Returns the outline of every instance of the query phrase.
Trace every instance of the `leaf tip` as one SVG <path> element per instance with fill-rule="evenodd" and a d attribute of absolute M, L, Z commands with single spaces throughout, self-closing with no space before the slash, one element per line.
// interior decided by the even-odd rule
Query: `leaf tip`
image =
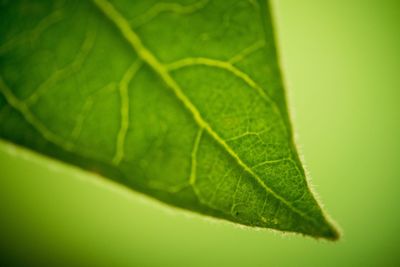
<path fill-rule="evenodd" d="M 319 234 L 315 237 L 325 239 L 331 241 L 338 241 L 341 237 L 341 231 L 340 231 L 338 226 L 334 223 L 328 222 L 330 221 L 325 221 L 324 225 L 319 232 Z"/>
<path fill-rule="evenodd" d="M 330 227 L 328 231 L 327 231 L 323 237 L 327 239 L 327 240 L 334 241 L 338 241 L 340 239 L 341 235 L 340 231 L 335 227 L 331 225 L 330 226 Z"/>

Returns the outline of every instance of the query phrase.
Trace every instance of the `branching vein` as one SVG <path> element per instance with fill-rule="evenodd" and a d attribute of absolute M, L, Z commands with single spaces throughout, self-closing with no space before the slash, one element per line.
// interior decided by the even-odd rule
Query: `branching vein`
<path fill-rule="evenodd" d="M 205 129 L 215 141 L 221 145 L 236 161 L 243 169 L 245 171 L 251 176 L 269 193 L 283 203 L 294 212 L 298 214 L 302 217 L 310 221 L 315 222 L 315 219 L 314 219 L 295 207 L 289 202 L 266 185 L 265 181 L 253 171 L 219 135 L 203 118 L 199 111 L 193 104 L 170 74 L 168 69 L 153 55 L 151 51 L 146 48 L 139 37 L 131 28 L 128 21 L 106 0 L 93 0 L 94 4 L 101 10 L 110 21 L 114 23 L 121 33 L 126 39 L 142 60 L 145 62 L 157 73 L 167 86 L 181 102 L 188 111 L 192 114 L 195 121 L 200 127 Z"/>
<path fill-rule="evenodd" d="M 197 65 L 201 65 L 218 68 L 225 70 L 231 73 L 243 81 L 249 86 L 253 89 L 266 101 L 270 104 L 275 114 L 281 118 L 282 116 L 280 111 L 275 102 L 267 92 L 260 87 L 250 76 L 239 69 L 233 65 L 229 62 L 222 61 L 220 60 L 201 57 L 195 58 L 185 58 L 169 64 L 166 66 L 167 70 L 171 71 L 179 69 L 186 67 Z M 283 120 L 281 120 L 283 129 L 287 130 L 285 125 L 283 124 Z"/>
<path fill-rule="evenodd" d="M 132 27 L 138 27 L 142 25 L 147 23 L 155 18 L 162 13 L 167 12 L 175 13 L 180 15 L 191 14 L 205 7 L 210 0 L 202 0 L 186 5 L 182 5 L 178 3 L 166 2 L 158 2 L 143 14 L 133 19 L 131 22 Z"/>
<path fill-rule="evenodd" d="M 205 129 L 201 128 L 199 129 L 194 142 L 193 147 L 191 154 L 191 170 L 189 180 L 189 185 L 190 183 L 193 187 L 196 181 L 197 162 L 197 155 L 199 147 L 203 132 L 203 130 Z"/>
<path fill-rule="evenodd" d="M 56 71 L 45 81 L 37 88 L 35 92 L 30 95 L 26 100 L 26 104 L 29 106 L 35 104 L 40 97 L 42 95 L 56 84 L 62 80 L 67 78 L 71 75 L 79 71 L 93 47 L 95 42 L 96 32 L 94 31 L 88 31 L 85 39 L 82 44 L 79 52 L 76 56 L 72 62 L 63 68 Z"/>
<path fill-rule="evenodd" d="M 131 65 L 125 73 L 119 85 L 119 93 L 121 104 L 121 111 L 120 109 L 121 121 L 120 128 L 118 133 L 116 147 L 116 151 L 114 157 L 112 161 L 114 165 L 118 165 L 124 157 L 124 146 L 126 135 L 129 125 L 129 97 L 128 88 L 131 81 L 137 72 L 140 68 L 142 64 L 142 60 L 137 60 Z"/>
<path fill-rule="evenodd" d="M 8 41 L 0 46 L 0 55 L 14 48 L 16 45 L 28 42 L 32 42 L 36 41 L 45 30 L 54 24 L 62 20 L 64 16 L 64 13 L 62 9 L 58 9 L 49 15 L 44 18 L 37 24 L 35 28 L 28 32 L 21 33 L 21 34 Z"/>
<path fill-rule="evenodd" d="M 11 107 L 18 111 L 30 125 L 36 129 L 44 138 L 52 143 L 57 145 L 63 148 L 67 151 L 71 151 L 73 147 L 73 143 L 71 143 L 59 137 L 48 129 L 31 111 L 27 105 L 16 97 L 12 92 L 1 76 L 0 77 L 0 91 L 4 96 Z"/>
<path fill-rule="evenodd" d="M 265 46 L 265 42 L 263 40 L 259 40 L 252 45 L 246 48 L 240 52 L 236 55 L 231 58 L 228 62 L 233 65 L 241 61 L 249 55 L 260 49 Z"/>

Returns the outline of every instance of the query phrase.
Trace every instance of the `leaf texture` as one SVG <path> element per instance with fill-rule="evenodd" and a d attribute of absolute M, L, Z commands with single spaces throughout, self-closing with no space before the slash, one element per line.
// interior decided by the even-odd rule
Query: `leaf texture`
<path fill-rule="evenodd" d="M 339 235 L 329 222 L 308 188 L 306 177 L 294 145 L 277 58 L 268 3 L 264 1 L 204 0 L 164 2 L 152 0 L 95 0 L 91 1 L 2 1 L 0 12 L 0 138 L 100 174 L 126 186 L 175 206 L 246 225 L 302 233 L 310 236 L 336 239 Z"/>

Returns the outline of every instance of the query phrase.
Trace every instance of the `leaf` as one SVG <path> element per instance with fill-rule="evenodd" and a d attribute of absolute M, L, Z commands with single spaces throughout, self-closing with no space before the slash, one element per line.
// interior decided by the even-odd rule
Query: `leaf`
<path fill-rule="evenodd" d="M 305 173 L 292 140 L 292 135 L 277 58 L 268 4 L 263 1 L 232 1 L 204 0 L 167 2 L 143 0 L 129 1 L 94 0 L 88 1 L 1 1 L 0 52 L 0 134 L 1 138 L 99 174 L 172 205 L 246 225 L 302 233 L 310 236 L 337 239 L 338 233 L 327 220 L 308 188 Z"/>

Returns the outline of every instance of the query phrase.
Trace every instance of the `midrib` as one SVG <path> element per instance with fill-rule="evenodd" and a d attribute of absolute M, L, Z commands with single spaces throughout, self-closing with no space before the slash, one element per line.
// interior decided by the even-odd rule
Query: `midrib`
<path fill-rule="evenodd" d="M 262 179 L 248 166 L 240 158 L 236 153 L 212 128 L 202 117 L 199 111 L 185 94 L 177 83 L 172 77 L 165 66 L 157 59 L 151 51 L 144 46 L 138 35 L 134 32 L 126 19 L 107 0 L 92 0 L 97 7 L 102 11 L 109 20 L 113 22 L 120 31 L 125 39 L 129 42 L 140 58 L 150 66 L 162 79 L 168 87 L 172 90 L 175 95 L 181 102 L 192 114 L 194 119 L 199 126 L 204 129 L 229 153 L 245 171 L 249 173 L 265 190 L 287 206 L 294 212 L 306 219 L 315 223 L 315 220 L 296 208 L 289 202 L 266 185 Z"/>

